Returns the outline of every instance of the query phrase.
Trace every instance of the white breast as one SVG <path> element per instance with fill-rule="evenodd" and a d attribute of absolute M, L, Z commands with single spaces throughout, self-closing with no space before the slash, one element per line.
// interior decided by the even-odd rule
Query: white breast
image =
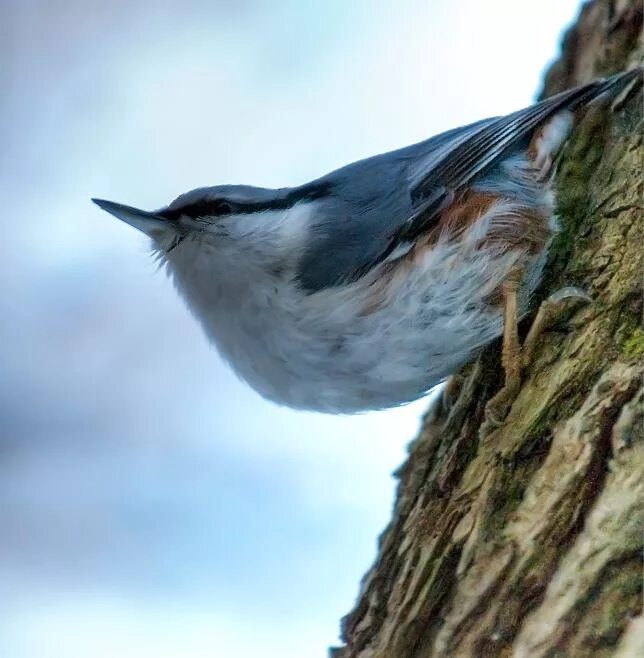
<path fill-rule="evenodd" d="M 385 280 L 377 270 L 355 283 L 305 296 L 294 283 L 281 283 L 257 276 L 238 297 L 222 295 L 217 285 L 195 286 L 178 280 L 179 286 L 209 337 L 236 372 L 263 396 L 287 406 L 337 413 L 346 413 L 395 406 L 417 399 L 463 364 L 478 350 L 502 332 L 501 309 L 490 306 L 489 299 L 520 260 L 525 265 L 525 253 L 473 249 L 471 244 L 442 242 L 411 265 L 404 265 Z M 537 283 L 543 261 L 543 256 L 530 263 L 530 274 L 519 305 L 525 311 L 528 295 Z"/>

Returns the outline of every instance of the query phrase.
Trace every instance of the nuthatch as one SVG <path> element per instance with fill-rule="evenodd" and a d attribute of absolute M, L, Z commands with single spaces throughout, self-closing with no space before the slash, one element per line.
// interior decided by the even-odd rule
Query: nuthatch
<path fill-rule="evenodd" d="M 554 161 L 578 114 L 593 98 L 639 78 L 637 70 L 569 90 L 513 114 L 487 119 L 437 135 L 418 144 L 358 161 L 296 188 L 269 189 L 240 185 L 224 185 L 191 190 L 161 210 L 150 212 L 95 198 L 100 207 L 148 235 L 184 298 L 223 357 L 244 380 L 266 398 L 292 407 L 338 413 L 391 407 L 417 399 L 458 369 L 494 338 L 503 334 L 503 362 L 507 384 L 487 406 L 490 417 L 515 394 L 520 373 L 520 349 L 516 322 L 527 313 L 529 298 L 539 281 L 551 236 L 557 230 L 550 181 Z"/>

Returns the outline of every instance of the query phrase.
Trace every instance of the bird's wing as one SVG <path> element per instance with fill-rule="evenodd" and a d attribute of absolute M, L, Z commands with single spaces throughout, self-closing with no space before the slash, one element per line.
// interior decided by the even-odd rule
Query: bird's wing
<path fill-rule="evenodd" d="M 356 280 L 388 257 L 404 242 L 411 242 L 435 224 L 440 213 L 459 190 L 496 162 L 513 147 L 528 140 L 535 129 L 561 110 L 580 107 L 618 83 L 638 77 L 640 73 L 636 70 L 605 80 L 600 80 L 561 93 L 532 106 L 505 116 L 489 119 L 441 134 L 423 143 L 358 163 L 361 169 L 345 168 L 346 176 L 362 179 L 362 198 L 358 195 L 348 203 L 349 220 L 339 217 L 327 231 L 321 231 L 317 240 L 302 260 L 299 277 L 304 288 L 310 292 Z M 385 181 L 385 189 L 394 183 L 405 187 L 405 199 L 397 198 L 397 203 L 386 197 L 374 195 L 374 185 L 381 180 Z M 386 168 L 394 170 L 403 160 L 407 163 L 404 168 L 407 173 L 405 180 L 390 180 L 397 177 Z M 343 181 L 346 188 L 348 178 Z"/>
<path fill-rule="evenodd" d="M 601 80 L 563 92 L 534 105 L 505 116 L 479 123 L 479 129 L 466 140 L 454 140 L 448 153 L 439 158 L 431 157 L 426 170 L 418 173 L 412 181 L 411 192 L 413 199 L 421 199 L 431 194 L 436 188 L 457 189 L 468 183 L 472 178 L 494 162 L 513 145 L 531 135 L 534 130 L 554 114 L 563 109 L 573 109 L 591 100 L 599 94 L 604 92 L 618 80 L 613 78 L 607 81 Z"/>

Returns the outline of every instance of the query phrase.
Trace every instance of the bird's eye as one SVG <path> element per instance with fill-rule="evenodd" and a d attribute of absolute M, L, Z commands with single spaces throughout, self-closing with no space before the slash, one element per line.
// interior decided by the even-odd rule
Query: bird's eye
<path fill-rule="evenodd" d="M 200 200 L 190 204 L 165 210 L 162 214 L 165 218 L 176 220 L 183 216 L 196 220 L 206 217 L 216 217 L 234 213 L 234 208 L 233 203 L 223 200 Z"/>

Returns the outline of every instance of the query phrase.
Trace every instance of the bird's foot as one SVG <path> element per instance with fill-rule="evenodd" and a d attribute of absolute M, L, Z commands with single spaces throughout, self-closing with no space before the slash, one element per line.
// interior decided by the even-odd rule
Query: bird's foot
<path fill-rule="evenodd" d="M 522 347 L 519 348 L 511 327 L 505 327 L 502 359 L 505 375 L 505 386 L 487 402 L 484 413 L 484 422 L 481 427 L 481 434 L 484 438 L 493 430 L 503 425 L 506 417 L 519 392 L 523 371 L 532 363 L 540 339 L 544 332 L 560 321 L 567 318 L 583 303 L 590 303 L 593 299 L 582 289 L 574 287 L 565 287 L 550 295 L 540 306 Z M 505 322 L 512 321 L 511 313 Z"/>
<path fill-rule="evenodd" d="M 484 421 L 481 427 L 482 436 L 484 437 L 495 429 L 502 426 L 509 411 L 518 393 L 520 386 L 520 377 L 514 377 L 510 379 L 506 379 L 506 382 L 502 389 L 495 394 L 486 404 L 484 414 Z"/>
<path fill-rule="evenodd" d="M 581 304 L 590 303 L 592 299 L 589 294 L 580 288 L 569 286 L 560 289 L 551 294 L 547 299 L 542 302 L 531 325 L 521 351 L 521 370 L 525 369 L 532 363 L 539 340 L 544 333 L 558 322 L 569 318 L 572 314 Z"/>

